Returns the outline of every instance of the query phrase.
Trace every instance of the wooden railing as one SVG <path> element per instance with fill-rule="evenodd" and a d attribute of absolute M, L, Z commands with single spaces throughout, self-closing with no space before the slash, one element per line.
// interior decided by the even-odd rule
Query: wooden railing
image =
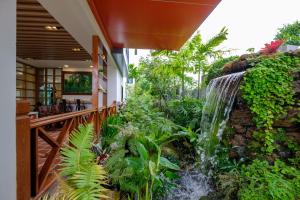
<path fill-rule="evenodd" d="M 107 108 L 89 109 L 81 111 L 62 114 L 36 119 L 30 121 L 27 115 L 30 106 L 26 106 L 26 102 L 17 102 L 17 159 L 21 159 L 17 163 L 18 200 L 37 199 L 51 187 L 56 180 L 55 173 L 59 170 L 60 156 L 60 151 L 63 146 L 68 143 L 69 134 L 81 124 L 92 123 L 94 127 L 94 142 L 98 141 L 102 124 L 106 117 L 116 113 L 117 109 L 116 103 Z"/>

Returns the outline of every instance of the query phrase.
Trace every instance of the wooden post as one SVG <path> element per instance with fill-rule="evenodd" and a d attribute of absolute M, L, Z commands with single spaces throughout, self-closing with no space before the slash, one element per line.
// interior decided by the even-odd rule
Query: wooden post
<path fill-rule="evenodd" d="M 99 52 L 100 40 L 98 36 L 97 35 L 93 35 L 92 40 L 92 66 L 93 64 L 92 73 L 92 107 L 97 109 L 97 111 L 94 118 L 94 122 L 95 136 L 97 136 L 98 135 L 100 130 L 98 120 L 99 122 L 99 115 L 98 111 L 99 105 L 99 76 L 98 72 L 99 68 Z"/>
<path fill-rule="evenodd" d="M 30 119 L 28 115 L 29 109 L 29 102 L 25 101 L 17 101 L 16 108 L 16 142 L 17 174 L 17 200 L 30 200 L 31 196 L 31 186 L 30 159 Z"/>
<path fill-rule="evenodd" d="M 97 35 L 93 35 L 92 40 L 92 49 L 93 47 L 92 56 L 92 66 L 93 64 L 92 73 L 92 78 L 93 76 L 92 85 L 92 104 L 93 108 L 97 108 L 98 110 L 98 101 L 99 95 L 98 97 L 99 91 L 98 93 L 99 85 L 99 78 L 98 74 L 99 66 L 99 47 L 100 43 L 99 38 Z"/>
<path fill-rule="evenodd" d="M 103 55 L 101 57 L 103 61 L 103 81 L 106 85 L 106 90 L 103 94 L 103 106 L 106 107 L 107 107 L 108 91 L 108 74 L 107 53 L 106 49 L 103 46 Z"/>

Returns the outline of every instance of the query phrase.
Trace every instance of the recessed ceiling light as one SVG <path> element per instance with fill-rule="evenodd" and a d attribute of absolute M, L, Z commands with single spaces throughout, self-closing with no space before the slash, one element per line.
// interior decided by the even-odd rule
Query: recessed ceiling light
<path fill-rule="evenodd" d="M 70 66 L 68 65 L 64 65 L 65 68 L 68 68 Z"/>
<path fill-rule="evenodd" d="M 73 51 L 77 52 L 81 50 L 80 48 L 72 48 Z"/>
<path fill-rule="evenodd" d="M 17 72 L 18 75 L 23 75 L 23 72 Z"/>
<path fill-rule="evenodd" d="M 45 29 L 51 31 L 55 31 L 59 29 L 55 26 L 53 26 L 47 25 L 49 26 L 45 26 Z"/>
<path fill-rule="evenodd" d="M 90 68 L 93 68 L 95 66 L 91 65 Z"/>

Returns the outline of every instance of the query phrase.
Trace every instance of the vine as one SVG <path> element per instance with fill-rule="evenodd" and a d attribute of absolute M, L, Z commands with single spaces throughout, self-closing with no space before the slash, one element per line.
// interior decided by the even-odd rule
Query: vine
<path fill-rule="evenodd" d="M 298 57 L 289 56 L 282 54 L 276 54 L 278 55 L 260 57 L 250 62 L 256 63 L 255 67 L 248 70 L 244 77 L 243 83 L 241 87 L 242 96 L 245 101 L 249 105 L 250 109 L 254 115 L 254 121 L 259 130 L 256 134 L 260 134 L 264 139 L 265 152 L 272 153 L 275 148 L 274 145 L 274 132 L 272 126 L 275 121 L 285 116 L 291 106 L 295 103 L 294 98 L 295 92 L 293 86 L 293 79 L 292 72 L 299 68 L 300 60 Z"/>

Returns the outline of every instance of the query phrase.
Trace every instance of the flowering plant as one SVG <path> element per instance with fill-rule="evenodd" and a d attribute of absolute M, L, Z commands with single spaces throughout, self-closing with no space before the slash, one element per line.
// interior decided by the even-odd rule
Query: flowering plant
<path fill-rule="evenodd" d="M 269 54 L 276 53 L 277 49 L 284 43 L 284 40 L 274 40 L 276 41 L 272 41 L 269 45 L 268 43 L 264 45 L 266 46 L 260 50 L 260 53 L 263 54 Z"/>

